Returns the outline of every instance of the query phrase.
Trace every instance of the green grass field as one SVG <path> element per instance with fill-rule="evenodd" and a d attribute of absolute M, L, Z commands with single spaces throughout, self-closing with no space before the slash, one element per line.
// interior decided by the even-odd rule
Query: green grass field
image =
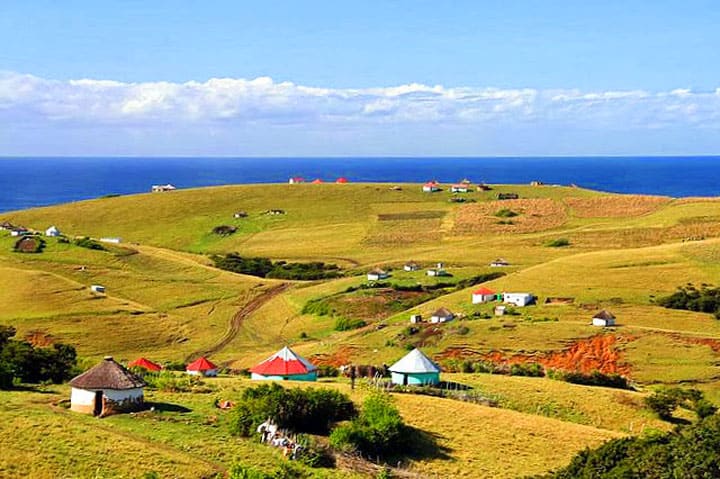
<path fill-rule="evenodd" d="M 560 467 L 578 450 L 615 436 L 668 428 L 642 408 L 642 397 L 660 384 L 699 388 L 720 405 L 720 323 L 709 314 L 663 309 L 654 300 L 687 283 L 720 283 L 720 202 L 708 199 L 681 199 L 613 195 L 574 188 L 501 185 L 491 191 L 466 194 L 476 203 L 451 204 L 448 192 L 421 193 L 419 185 L 405 185 L 397 192 L 388 184 L 306 185 L 231 186 L 109 198 L 1 214 L 0 219 L 42 231 L 53 223 L 68 236 L 122 237 L 123 243 L 99 252 L 49 238 L 42 254 L 14 253 L 15 238 L 0 230 L 0 323 L 17 326 L 19 336 L 48 344 L 57 341 L 73 344 L 86 365 L 109 353 L 122 361 L 144 356 L 157 361 L 182 361 L 203 351 L 214 351 L 211 359 L 234 368 L 247 368 L 286 344 L 310 358 L 332 363 L 391 364 L 415 344 L 444 364 L 450 358 L 495 357 L 556 361 L 608 360 L 638 385 L 638 393 L 575 385 L 547 379 L 474 374 L 447 374 L 447 379 L 466 384 L 498 400 L 497 409 L 424 396 L 398 395 L 398 403 L 408 423 L 437 435 L 449 457 L 414 461 L 406 467 L 419 477 L 516 477 Z M 248 381 L 221 377 L 215 393 L 207 395 L 153 393 L 152 400 L 187 406 L 193 412 L 115 417 L 99 421 L 51 405 L 69 396 L 65 385 L 47 392 L 0 392 L 4 417 L 0 476 L 17 477 L 26 463 L 34 477 L 142 477 L 142 472 L 156 471 L 163 477 L 204 477 L 227 468 L 236 460 L 269 468 L 283 459 L 258 444 L 228 437 L 220 424 L 223 416 L 211 406 L 214 397 L 235 395 Z M 492 316 L 492 304 L 471 305 L 472 287 L 442 295 L 407 310 L 378 316 L 365 327 L 339 333 L 333 317 L 302 314 L 302 307 L 312 299 L 329 297 L 366 282 L 364 274 L 376 265 L 391 270 L 390 282 L 405 285 L 451 282 L 498 270 L 508 274 L 484 285 L 498 292 L 531 292 L 538 298 L 537 304 L 517 309 L 517 316 Z M 317 282 L 291 282 L 280 294 L 273 293 L 281 281 L 229 273 L 212 267 L 211 254 L 232 252 L 278 260 L 331 262 L 346 270 L 347 277 Z M 442 305 L 459 314 L 459 319 L 408 336 L 409 314 L 427 315 Z M 617 315 L 617 327 L 604 330 L 590 325 L 592 314 L 605 308 Z M 426 276 L 423 269 L 442 261 L 453 277 L 436 279 Z M 588 346 L 598 334 L 614 336 L 607 351 Z M 237 232 L 226 237 L 212 234 L 213 226 L 236 225 Z M 424 267 L 418 272 L 402 272 L 402 265 L 413 259 Z M 517 192 L 521 200 L 496 201 L 498 192 Z M 512 264 L 507 268 L 489 268 L 490 261 L 502 257 Z M 568 247 L 547 247 L 548 240 L 569 239 Z M 105 285 L 107 295 L 90 294 L 91 284 Z M 344 298 L 348 305 L 368 299 L 355 293 Z M 568 304 L 545 304 L 547 298 L 573 298 Z M 504 207 L 518 215 L 503 219 L 495 214 Z M 253 306 L 232 327 L 233 318 L 249 304 Z M 346 382 L 333 380 L 326 385 L 348 390 Z M 356 473 L 323 470 L 319 477 Z M 268 209 L 284 209 L 284 215 L 265 215 Z M 237 210 L 248 211 L 248 218 L 233 219 Z M 375 311 L 368 306 L 356 307 L 355 311 Z"/>

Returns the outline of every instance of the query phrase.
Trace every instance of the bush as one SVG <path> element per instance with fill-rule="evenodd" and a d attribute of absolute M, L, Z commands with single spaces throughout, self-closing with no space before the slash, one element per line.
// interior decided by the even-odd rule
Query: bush
<path fill-rule="evenodd" d="M 512 376 L 541 377 L 545 377 L 545 372 L 543 367 L 537 363 L 518 363 L 511 365 L 509 374 Z"/>
<path fill-rule="evenodd" d="M 164 370 L 157 373 L 146 373 L 142 375 L 147 384 L 149 389 L 154 389 L 165 392 L 187 392 L 204 393 L 213 391 L 203 381 L 200 377 L 183 374 L 176 374 L 168 370 Z"/>
<path fill-rule="evenodd" d="M 346 331 L 360 328 L 366 326 L 367 324 L 364 320 L 356 319 L 351 319 L 340 317 L 336 318 L 334 329 L 337 331 Z"/>
<path fill-rule="evenodd" d="M 77 373 L 77 355 L 74 347 L 57 342 L 50 347 L 35 347 L 28 342 L 12 339 L 16 333 L 15 327 L 0 325 L 0 389 L 9 389 L 18 383 L 39 383 L 47 381 L 58 384 L 68 379 Z"/>
<path fill-rule="evenodd" d="M 93 250 L 106 251 L 106 249 L 103 245 L 96 241 L 88 237 L 82 237 L 84 238 L 79 238 L 74 241 L 75 245 L 81 247 Z"/>
<path fill-rule="evenodd" d="M 268 418 L 273 419 L 279 427 L 298 432 L 326 434 L 331 424 L 354 417 L 356 413 L 354 405 L 347 396 L 334 390 L 309 388 L 305 389 L 286 389 L 277 384 L 266 384 L 245 390 L 233 410 L 229 421 L 231 434 L 247 437 L 255 433 L 257 427 Z"/>
<path fill-rule="evenodd" d="M 548 241 L 547 242 L 543 244 L 548 247 L 565 247 L 570 245 L 571 244 L 569 240 L 565 238 L 558 238 L 560 239 L 556 239 Z"/>
<path fill-rule="evenodd" d="M 336 278 L 342 276 L 342 273 L 337 265 L 320 262 L 300 263 L 288 263 L 284 261 L 273 262 L 269 258 L 257 257 L 243 257 L 236 253 L 231 253 L 223 256 L 214 254 L 211 258 L 217 268 L 237 273 L 270 278 L 296 280 L 312 280 Z"/>
<path fill-rule="evenodd" d="M 705 399 L 701 391 L 694 389 L 684 389 L 675 387 L 673 388 L 663 388 L 658 390 L 651 395 L 645 398 L 645 403 L 646 407 L 658 415 L 661 419 L 668 420 L 672 418 L 672 414 L 679 406 L 695 412 L 699 419 L 714 415 L 717 409 L 714 405 Z"/>
<path fill-rule="evenodd" d="M 331 365 L 322 365 L 318 367 L 318 376 L 321 377 L 338 377 L 339 375 L 339 369 Z"/>
<path fill-rule="evenodd" d="M 219 225 L 221 226 L 217 226 L 212 229 L 212 233 L 217 235 L 224 236 L 228 236 L 233 234 L 237 231 L 237 227 L 229 225 Z"/>
<path fill-rule="evenodd" d="M 399 412 L 390 396 L 384 393 L 374 393 L 364 400 L 361 414 L 348 424 L 342 425 L 335 429 L 330 436 L 330 444 L 337 449 L 348 451 L 358 451 L 363 454 L 372 457 L 381 457 L 385 458 L 406 454 L 411 440 L 409 428 L 405 425 Z"/>
<path fill-rule="evenodd" d="M 708 313 L 713 313 L 716 318 L 720 319 L 720 288 L 714 288 L 704 284 L 699 290 L 691 284 L 683 287 L 679 287 L 677 291 L 671 295 L 657 299 L 657 304 L 666 308 L 692 311 Z"/>
<path fill-rule="evenodd" d="M 598 371 L 594 371 L 588 374 L 575 371 L 568 371 L 552 370 L 547 372 L 548 377 L 554 379 L 576 384 L 594 386 L 599 386 L 622 389 L 633 389 L 626 378 L 618 374 L 605 374 Z"/>
<path fill-rule="evenodd" d="M 503 209 L 498 210 L 495 214 L 496 217 L 505 218 L 510 218 L 518 216 L 519 214 L 507 208 L 503 208 Z"/>

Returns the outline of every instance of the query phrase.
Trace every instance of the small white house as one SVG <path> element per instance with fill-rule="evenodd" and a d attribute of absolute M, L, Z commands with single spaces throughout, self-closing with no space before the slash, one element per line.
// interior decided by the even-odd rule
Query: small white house
<path fill-rule="evenodd" d="M 447 276 L 448 274 L 446 270 L 442 268 L 431 268 L 426 271 L 426 275 L 432 277 L 434 277 Z"/>
<path fill-rule="evenodd" d="M 441 307 L 431 315 L 430 323 L 441 323 L 451 321 L 455 316 L 451 311 L 444 307 Z"/>
<path fill-rule="evenodd" d="M 48 228 L 45 232 L 45 236 L 50 237 L 57 237 L 61 236 L 61 233 L 57 227 L 53 225 Z"/>
<path fill-rule="evenodd" d="M 503 302 L 513 304 L 518 307 L 523 307 L 528 305 L 532 303 L 534 299 L 533 295 L 529 293 L 503 293 Z"/>
<path fill-rule="evenodd" d="M 30 231 L 24 228 L 16 228 L 12 230 L 11 231 L 11 236 L 14 237 L 24 236 L 30 234 Z"/>
<path fill-rule="evenodd" d="M 615 322 L 616 318 L 613 314 L 606 310 L 602 310 L 593 316 L 592 321 L 592 326 L 604 327 L 615 326 Z"/>
<path fill-rule="evenodd" d="M 120 244 L 121 242 L 121 238 L 117 237 L 104 237 L 99 239 L 100 242 L 112 244 Z"/>
<path fill-rule="evenodd" d="M 376 281 L 384 279 L 387 279 L 390 275 L 385 271 L 381 269 L 377 268 L 372 270 L 367 273 L 367 280 L 370 281 Z"/>
<path fill-rule="evenodd" d="M 482 287 L 472 292 L 472 304 L 478 304 L 495 301 L 496 297 L 496 293 L 488 288 Z"/>
<path fill-rule="evenodd" d="M 164 192 L 173 191 L 177 189 L 174 185 L 170 184 L 165 184 L 167 185 L 152 185 L 151 191 L 154 192 Z"/>
<path fill-rule="evenodd" d="M 454 193 L 468 193 L 470 190 L 470 186 L 467 184 L 460 183 L 462 184 L 455 184 L 451 186 L 451 192 Z"/>
<path fill-rule="evenodd" d="M 423 323 L 422 317 L 422 315 L 418 314 L 414 314 L 410 316 L 410 323 L 413 324 Z"/>
<path fill-rule="evenodd" d="M 306 180 L 302 177 L 298 177 L 291 177 L 288 182 L 290 184 L 295 184 L 304 183 L 305 181 Z"/>
<path fill-rule="evenodd" d="M 438 183 L 433 181 L 434 182 L 429 182 L 423 185 L 422 190 L 424 192 L 433 193 L 431 192 L 436 192 L 440 191 L 440 189 Z"/>
<path fill-rule="evenodd" d="M 403 266 L 404 271 L 406 271 L 410 272 L 419 270 L 420 266 L 418 263 L 414 262 L 408 262 Z"/>
<path fill-rule="evenodd" d="M 509 262 L 504 259 L 500 258 L 497 259 L 490 263 L 490 267 L 506 267 L 510 265 Z"/>
<path fill-rule="evenodd" d="M 505 314 L 506 310 L 506 306 L 502 305 L 496 305 L 494 309 L 494 315 L 497 316 L 502 316 Z"/>
<path fill-rule="evenodd" d="M 145 382 L 140 378 L 113 360 L 112 356 L 106 356 L 102 362 L 70 381 L 71 391 L 71 411 L 103 417 L 113 414 L 141 410 L 144 406 L 144 392 Z"/>
<path fill-rule="evenodd" d="M 96 293 L 104 294 L 106 292 L 106 288 L 105 287 L 101 285 L 95 284 L 96 285 L 91 285 L 90 288 L 91 292 Z"/>

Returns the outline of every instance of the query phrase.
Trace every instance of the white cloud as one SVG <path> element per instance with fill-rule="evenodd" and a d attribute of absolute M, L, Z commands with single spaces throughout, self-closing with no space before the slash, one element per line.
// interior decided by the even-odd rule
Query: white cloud
<path fill-rule="evenodd" d="M 325 124 L 448 123 L 460 125 L 511 123 L 526 124 L 530 122 L 580 125 L 585 128 L 654 128 L 677 125 L 720 127 L 720 89 L 705 93 L 682 89 L 654 93 L 640 90 L 614 91 L 545 90 L 431 86 L 415 83 L 380 88 L 348 89 L 319 88 L 275 81 L 267 76 L 254 79 L 215 78 L 202 82 L 192 81 L 184 83 L 160 82 L 128 83 L 110 80 L 83 79 L 60 81 L 12 72 L 0 73 L 0 123 L 15 121 L 37 124 L 143 125 L 147 122 L 161 122 L 168 125 L 269 123 L 274 124 Z"/>

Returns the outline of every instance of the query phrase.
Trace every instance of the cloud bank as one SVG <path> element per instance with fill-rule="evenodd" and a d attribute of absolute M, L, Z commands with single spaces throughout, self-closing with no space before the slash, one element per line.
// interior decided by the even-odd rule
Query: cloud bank
<path fill-rule="evenodd" d="M 538 131 L 556 132 L 566 129 L 604 134 L 616 131 L 682 130 L 715 133 L 720 127 L 720 90 L 701 92 L 684 89 L 661 92 L 636 90 L 587 92 L 576 90 L 552 90 L 430 86 L 416 83 L 387 87 L 350 89 L 321 88 L 276 81 L 267 77 L 252 79 L 214 78 L 203 82 L 192 81 L 183 83 L 161 82 L 128 83 L 109 80 L 83 79 L 60 81 L 12 72 L 2 72 L 0 76 L 0 126 L 23 139 L 18 143 L 0 133 L 0 146 L 17 147 L 42 139 L 42 134 L 52 137 L 64 130 L 88 128 L 105 129 L 103 135 L 112 139 L 112 130 L 118 138 L 130 131 L 141 136 L 143 131 L 162 128 L 169 142 L 174 130 L 180 139 L 188 129 L 204 128 L 211 135 L 223 135 L 256 127 L 296 130 L 287 137 L 289 142 L 305 129 L 317 132 L 353 132 L 366 139 L 389 128 L 396 132 L 428 132 L 434 127 L 454 131 L 444 141 L 481 131 L 512 135 L 525 132 L 521 139 L 536 138 Z M 261 147 L 262 135 L 250 141 Z"/>

